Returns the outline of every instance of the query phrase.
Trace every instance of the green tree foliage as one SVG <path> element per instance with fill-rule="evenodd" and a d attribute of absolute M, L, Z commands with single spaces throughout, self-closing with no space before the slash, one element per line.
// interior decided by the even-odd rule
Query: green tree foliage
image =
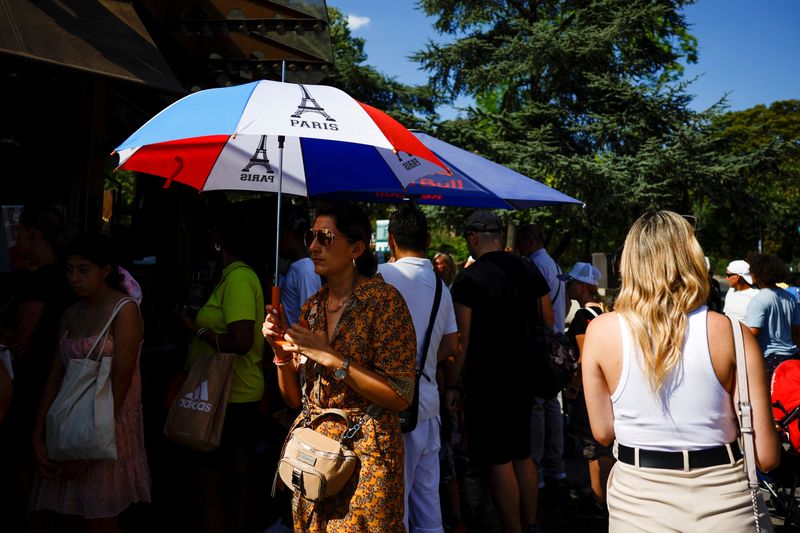
<path fill-rule="evenodd" d="M 743 111 L 731 112 L 718 116 L 712 124 L 717 149 L 735 162 L 737 172 L 725 183 L 726 194 L 718 196 L 716 203 L 708 208 L 706 233 L 710 239 L 717 243 L 719 252 L 723 257 L 737 258 L 746 257 L 747 253 L 756 249 L 760 238 L 763 242 L 765 252 L 778 254 L 789 262 L 800 257 L 800 237 L 798 233 L 800 196 L 800 100 L 777 101 L 769 106 L 760 105 Z"/>
<path fill-rule="evenodd" d="M 409 86 L 383 74 L 370 65 L 366 64 L 367 56 L 364 50 L 365 39 L 352 36 L 346 20 L 339 9 L 329 6 L 328 11 L 330 33 L 334 55 L 335 69 L 324 81 L 325 84 L 340 88 L 358 100 L 373 106 L 388 113 L 408 127 L 426 127 L 435 117 L 435 109 L 437 102 L 431 89 L 427 87 Z"/>
<path fill-rule="evenodd" d="M 696 61 L 696 40 L 689 32 L 682 10 L 691 0 L 542 0 L 535 2 L 507 0 L 421 0 L 420 5 L 428 15 L 438 17 L 437 30 L 458 37 L 447 44 L 430 43 L 414 56 L 430 74 L 431 87 L 448 98 L 464 94 L 475 96 L 476 104 L 465 117 L 442 123 L 437 135 L 479 153 L 586 202 L 586 207 L 557 207 L 509 215 L 520 220 L 537 219 L 556 240 L 547 244 L 556 257 L 568 252 L 562 260 L 587 259 L 592 251 L 614 251 L 633 219 L 649 208 L 668 208 L 684 213 L 700 211 L 715 201 L 720 184 L 737 177 L 733 159 L 718 151 L 719 139 L 709 135 L 709 126 L 719 107 L 698 114 L 687 108 L 691 98 L 682 79 L 682 62 Z"/>

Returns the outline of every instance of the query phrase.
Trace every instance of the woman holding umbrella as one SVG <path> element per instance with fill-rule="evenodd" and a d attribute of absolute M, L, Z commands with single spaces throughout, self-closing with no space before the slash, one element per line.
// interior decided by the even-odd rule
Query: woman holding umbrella
<path fill-rule="evenodd" d="M 362 210 L 348 203 L 336 203 L 319 209 L 312 229 L 306 232 L 305 239 L 317 271 L 328 283 L 302 306 L 300 323 L 288 327 L 284 314 L 270 306 L 262 331 L 274 349 L 280 389 L 283 397 L 291 407 L 304 407 L 294 426 L 304 423 L 328 408 L 344 409 L 352 420 L 361 421 L 361 427 L 348 444 L 359 457 L 359 467 L 340 493 L 317 504 L 297 496 L 293 510 L 295 531 L 403 531 L 403 443 L 397 413 L 408 406 L 413 396 L 416 343 L 413 323 L 402 296 L 376 274 L 377 262 L 369 247 L 371 229 L 368 217 Z M 346 429 L 341 419 L 326 417 L 312 429 L 337 440 Z"/>

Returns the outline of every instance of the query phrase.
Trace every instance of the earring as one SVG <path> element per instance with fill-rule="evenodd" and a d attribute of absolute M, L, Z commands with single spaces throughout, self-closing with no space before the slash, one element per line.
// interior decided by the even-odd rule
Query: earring
<path fill-rule="evenodd" d="M 219 243 L 215 243 L 213 247 L 216 252 L 220 252 L 221 250 L 222 249 L 220 244 Z"/>
<path fill-rule="evenodd" d="M 352 259 L 353 268 L 357 268 L 356 264 L 356 260 L 354 259 Z"/>

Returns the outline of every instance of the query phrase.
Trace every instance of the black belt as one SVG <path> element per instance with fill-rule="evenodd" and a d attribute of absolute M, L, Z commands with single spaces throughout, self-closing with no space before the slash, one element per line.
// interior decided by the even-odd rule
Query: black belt
<path fill-rule="evenodd" d="M 684 451 L 658 451 L 639 448 L 639 467 L 647 468 L 687 470 L 734 463 L 743 457 L 737 441 L 729 443 L 733 461 L 729 455 L 727 445 L 723 445 L 707 449 L 690 451 L 686 452 L 688 464 L 684 464 Z M 618 460 L 631 465 L 636 465 L 635 458 L 636 449 L 618 443 Z"/>

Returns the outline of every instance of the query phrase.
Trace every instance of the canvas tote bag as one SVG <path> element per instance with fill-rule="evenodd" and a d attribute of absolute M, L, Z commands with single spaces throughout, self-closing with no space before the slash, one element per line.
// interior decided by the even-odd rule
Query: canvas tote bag
<path fill-rule="evenodd" d="M 202 451 L 212 451 L 219 447 L 233 374 L 232 369 L 236 355 L 231 353 L 216 353 L 212 356 L 200 357 L 192 366 L 186 379 L 180 389 L 170 408 L 164 428 L 165 436 L 175 442 Z"/>
<path fill-rule="evenodd" d="M 121 308 L 128 302 L 133 302 L 132 298 L 122 298 L 116 304 L 109 319 L 84 358 L 74 358 L 69 360 L 59 392 L 48 410 L 45 429 L 45 438 L 49 457 L 52 461 L 117 459 L 115 432 L 114 403 L 111 382 L 111 371 L 112 357 L 102 357 L 101 353 L 111 324 Z M 99 345 L 95 358 L 91 355 Z"/>

